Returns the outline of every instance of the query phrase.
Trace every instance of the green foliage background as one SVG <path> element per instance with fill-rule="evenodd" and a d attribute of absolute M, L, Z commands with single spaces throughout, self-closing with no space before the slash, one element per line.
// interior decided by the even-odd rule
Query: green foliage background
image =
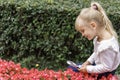
<path fill-rule="evenodd" d="M 90 5 L 91 0 L 0 0 L 0 54 L 1 52 L 0 57 L 3 59 L 16 61 L 14 62 L 19 63 L 24 67 L 31 68 L 45 69 L 46 68 L 57 70 L 60 69 L 64 70 L 68 65 L 66 64 L 66 60 L 71 60 L 78 63 L 79 62 L 84 62 L 91 54 L 93 50 L 93 48 L 92 41 L 89 41 L 81 36 L 81 34 L 75 31 L 74 27 L 74 23 L 77 16 L 82 8 L 91 6 Z M 120 24 L 119 19 L 120 21 L 120 5 L 119 7 L 120 1 L 118 0 L 104 0 L 98 1 L 100 0 L 94 0 L 97 1 L 103 6 L 106 11 L 116 30 L 119 36 L 120 32 L 119 28 Z M 119 73 L 120 71 L 118 67 L 117 73 Z M 35 65 L 38 64 L 38 66 Z"/>

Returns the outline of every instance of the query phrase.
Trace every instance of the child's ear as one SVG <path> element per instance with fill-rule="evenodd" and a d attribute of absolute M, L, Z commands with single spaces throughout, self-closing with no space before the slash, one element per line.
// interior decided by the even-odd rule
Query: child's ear
<path fill-rule="evenodd" d="M 92 29 L 96 29 L 97 26 L 95 22 L 91 22 L 90 25 Z"/>

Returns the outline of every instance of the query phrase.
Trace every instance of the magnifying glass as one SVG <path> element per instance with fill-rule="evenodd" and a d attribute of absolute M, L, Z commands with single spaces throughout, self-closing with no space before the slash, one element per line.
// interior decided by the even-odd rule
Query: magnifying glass
<path fill-rule="evenodd" d="M 68 60 L 67 63 L 67 64 L 76 68 L 81 68 L 81 65 L 78 65 L 72 61 Z"/>

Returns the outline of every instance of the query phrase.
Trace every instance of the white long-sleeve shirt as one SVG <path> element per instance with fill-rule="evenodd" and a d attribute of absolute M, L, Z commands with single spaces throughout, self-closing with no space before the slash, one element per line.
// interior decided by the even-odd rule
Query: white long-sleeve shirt
<path fill-rule="evenodd" d="M 118 42 L 115 37 L 110 38 L 112 39 L 104 40 L 100 42 L 97 41 L 97 36 L 93 41 L 94 47 L 94 51 L 92 55 L 88 58 L 88 61 L 92 64 L 95 62 L 96 65 L 92 66 L 94 65 L 88 65 L 87 68 L 87 72 L 90 73 L 99 73 L 110 72 L 116 69 L 117 69 L 118 65 L 119 67 L 120 61 L 120 55 L 119 46 Z"/>

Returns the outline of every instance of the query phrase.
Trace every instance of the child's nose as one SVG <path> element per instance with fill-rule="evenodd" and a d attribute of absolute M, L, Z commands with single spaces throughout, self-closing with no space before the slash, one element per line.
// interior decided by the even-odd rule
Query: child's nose
<path fill-rule="evenodd" d="M 83 32 L 82 34 L 83 38 L 85 35 Z"/>

